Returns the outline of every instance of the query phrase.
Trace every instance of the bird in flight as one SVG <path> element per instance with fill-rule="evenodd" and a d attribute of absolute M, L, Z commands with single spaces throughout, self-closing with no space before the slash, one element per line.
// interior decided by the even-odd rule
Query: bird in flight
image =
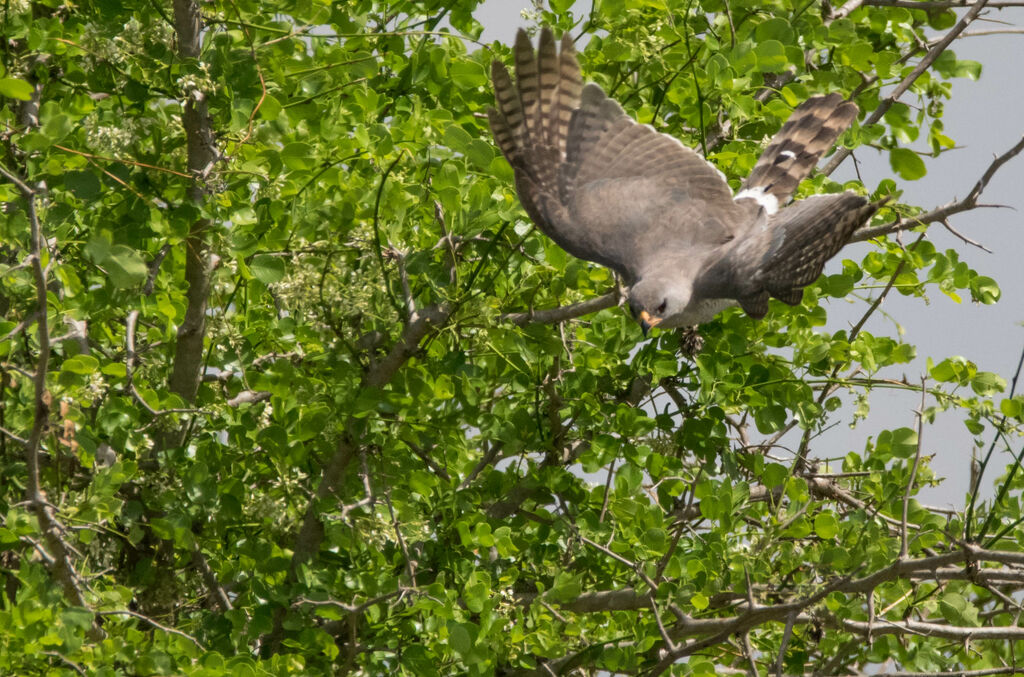
<path fill-rule="evenodd" d="M 652 327 L 687 327 L 707 322 L 725 308 L 738 303 L 751 318 L 760 319 L 767 313 L 769 296 L 794 306 L 800 302 L 803 288 L 819 277 L 825 264 L 881 205 L 851 192 L 815 196 L 786 205 L 793 192 L 858 114 L 858 107 L 837 93 L 809 98 L 798 107 L 770 143 L 735 196 L 721 171 L 676 139 L 632 120 L 619 104 L 594 83 L 584 85 L 572 41 L 566 33 L 558 50 L 551 30 L 543 28 L 536 54 L 526 31 L 519 30 L 514 50 L 515 83 L 502 62 L 491 63 L 497 107 L 488 109 L 490 127 L 500 149 L 513 168 L 519 199 L 536 225 L 571 255 L 610 267 L 629 285 L 628 306 L 645 333 Z"/>

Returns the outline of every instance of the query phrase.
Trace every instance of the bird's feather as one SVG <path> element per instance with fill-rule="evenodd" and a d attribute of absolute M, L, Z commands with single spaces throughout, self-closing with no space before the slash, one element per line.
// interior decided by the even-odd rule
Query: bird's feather
<path fill-rule="evenodd" d="M 496 61 L 492 67 L 496 106 L 487 112 L 497 144 L 515 171 L 516 185 L 523 206 L 535 223 L 570 254 L 614 268 L 631 284 L 641 279 L 648 283 L 645 293 L 660 300 L 670 290 L 688 299 L 686 308 L 662 327 L 703 321 L 730 303 L 738 302 L 752 318 L 766 314 L 770 295 L 792 305 L 800 302 L 803 287 L 818 277 L 825 263 L 878 208 L 851 192 L 802 200 L 774 214 L 774 207 L 785 203 L 859 111 L 837 94 L 810 98 L 797 108 L 766 149 L 735 200 L 724 176 L 701 156 L 672 137 L 637 123 L 594 82 L 584 86 L 572 42 L 565 34 L 558 45 L 549 29 L 543 28 L 536 52 L 525 32 L 519 31 L 513 51 L 515 82 L 504 65 Z"/>
<path fill-rule="evenodd" d="M 869 203 L 864 197 L 848 192 L 815 196 L 797 202 L 769 219 L 765 229 L 739 242 L 717 264 L 720 275 L 729 275 L 740 296 L 749 297 L 766 292 L 784 302 L 794 306 L 801 301 L 803 287 L 820 277 L 826 262 L 846 244 L 854 230 L 866 222 L 882 203 Z"/>
<path fill-rule="evenodd" d="M 858 107 L 851 102 L 845 102 L 841 95 L 834 93 L 828 95 L 809 98 L 796 109 L 765 150 L 741 188 L 741 192 L 760 190 L 775 197 L 779 204 L 784 204 L 792 195 L 801 181 L 807 178 L 823 154 L 831 148 L 841 133 L 848 127 L 858 114 Z"/>

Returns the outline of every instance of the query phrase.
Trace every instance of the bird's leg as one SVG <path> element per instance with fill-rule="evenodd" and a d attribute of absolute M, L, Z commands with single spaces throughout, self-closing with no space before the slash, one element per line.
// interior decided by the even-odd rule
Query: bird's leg
<path fill-rule="evenodd" d="M 700 334 L 698 325 L 684 327 L 679 329 L 680 345 L 680 352 L 687 357 L 693 357 L 700 353 L 704 345 L 704 339 Z"/>
<path fill-rule="evenodd" d="M 621 307 L 627 302 L 628 296 L 628 288 L 623 283 L 622 277 L 617 273 L 612 272 L 615 283 L 615 288 L 618 298 L 617 305 Z"/>

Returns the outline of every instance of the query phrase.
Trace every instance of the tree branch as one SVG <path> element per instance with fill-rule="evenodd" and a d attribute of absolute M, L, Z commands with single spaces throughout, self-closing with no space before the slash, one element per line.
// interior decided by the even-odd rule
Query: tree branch
<path fill-rule="evenodd" d="M 192 558 L 192 562 L 199 572 L 218 609 L 222 612 L 230 611 L 233 607 L 227 592 L 220 583 L 215 573 L 210 566 L 205 556 L 202 552 L 197 542 L 193 547 Z"/>
<path fill-rule="evenodd" d="M 206 314 L 213 266 L 206 235 L 211 223 L 208 218 L 199 218 L 192 223 L 185 241 L 185 279 L 188 286 L 185 317 L 178 329 L 173 367 L 168 388 L 190 404 L 194 402 L 200 382 L 206 324 Z M 183 107 L 182 120 L 187 140 L 187 167 L 193 180 L 186 193 L 193 204 L 200 204 L 205 200 L 203 184 L 219 157 L 208 109 L 205 93 L 196 88 L 185 93 L 186 99 Z M 186 60 L 200 58 L 203 26 L 198 4 L 192 0 L 173 0 L 174 20 L 179 57 Z M 183 427 L 166 437 L 162 446 L 166 448 L 180 444 L 187 428 Z"/>
<path fill-rule="evenodd" d="M 920 215 L 913 217 L 907 221 L 899 220 L 892 223 L 870 228 L 864 228 L 855 232 L 850 241 L 863 241 L 915 227 L 938 222 L 943 222 L 953 215 L 973 209 L 979 206 L 977 201 L 989 182 L 995 174 L 1004 164 L 1018 155 L 1024 148 L 1024 136 L 1015 145 L 1001 155 L 994 158 L 992 162 L 964 199 L 951 202 Z"/>
<path fill-rule="evenodd" d="M 400 338 L 388 353 L 366 376 L 364 380 L 364 386 L 380 388 L 387 384 L 404 362 L 418 350 L 420 342 L 429 332 L 433 328 L 446 322 L 451 312 L 451 305 L 441 304 L 412 312 Z"/>
<path fill-rule="evenodd" d="M 164 625 L 143 614 L 129 610 L 113 610 L 111 611 L 100 611 L 97 615 L 104 616 L 128 616 L 145 622 L 161 631 L 181 637 L 190 641 L 201 651 L 207 650 L 196 638 L 186 633 L 175 628 Z"/>
<path fill-rule="evenodd" d="M 882 584 L 903 578 L 916 581 L 937 580 L 970 580 L 993 585 L 1011 585 L 1024 583 L 1024 570 L 1013 568 L 982 568 L 972 572 L 963 566 L 970 562 L 984 562 L 1024 564 L 1024 554 L 969 547 L 927 557 L 895 561 L 887 567 L 859 579 L 837 578 L 824 586 L 831 592 L 852 593 L 867 593 Z M 632 586 L 619 589 L 589 592 L 558 604 L 561 610 L 576 613 L 600 613 L 610 611 L 630 611 L 652 608 L 649 593 L 639 591 Z M 717 618 L 691 620 L 686 633 L 695 635 L 719 631 L 727 627 L 740 616 Z M 756 610 L 767 610 L 771 620 L 782 620 L 792 611 L 794 602 L 768 606 L 756 606 Z M 518 594 L 515 599 L 521 605 L 528 605 L 543 594 L 530 592 Z M 741 595 L 726 594 L 723 599 L 728 605 L 728 600 L 739 599 Z M 622 558 L 615 558 L 633 569 L 632 563 Z"/>
<path fill-rule="evenodd" d="M 38 352 L 35 371 L 33 375 L 33 426 L 24 446 L 27 471 L 25 493 L 26 501 L 35 515 L 47 545 L 51 573 L 60 584 L 67 600 L 78 607 L 90 608 L 83 594 L 83 584 L 71 561 L 71 549 L 62 536 L 64 529 L 57 519 L 52 504 L 47 500 L 40 483 L 40 445 L 48 424 L 52 397 L 46 384 L 51 350 L 48 320 L 48 290 L 46 269 L 43 264 L 42 255 L 44 240 L 36 206 L 37 192 L 18 176 L 0 166 L 0 173 L 17 187 L 22 194 L 30 228 L 30 249 L 29 260 L 35 283 Z M 106 635 L 95 621 L 85 633 L 94 641 L 101 641 Z"/>
<path fill-rule="evenodd" d="M 548 324 L 557 323 L 616 306 L 620 296 L 618 291 L 613 291 L 597 297 L 573 304 L 545 310 L 501 314 L 499 321 L 506 322 L 519 326 L 525 326 L 533 324 Z"/>
<path fill-rule="evenodd" d="M 922 558 L 895 561 L 887 567 L 859 579 L 843 576 L 823 585 L 817 592 L 798 600 L 767 606 L 744 606 L 745 611 L 737 615 L 717 618 L 693 618 L 685 616 L 667 629 L 674 641 L 688 637 L 702 638 L 670 651 L 660 644 L 647 653 L 661 658 L 650 674 L 659 674 L 681 657 L 694 654 L 735 633 L 741 633 L 769 622 L 821 623 L 865 637 L 888 634 L 919 635 L 962 641 L 973 639 L 1024 640 L 1024 628 L 1014 626 L 963 627 L 925 621 L 876 619 L 874 623 L 841 619 L 805 612 L 833 592 L 869 594 L 880 584 L 917 575 L 923 580 L 955 578 L 969 580 L 983 572 L 993 576 L 988 583 L 1019 581 L 1024 577 L 1024 570 L 1008 569 L 969 571 L 965 568 L 949 568 L 954 564 L 967 565 L 972 562 L 990 562 L 1024 565 L 1024 553 L 987 550 L 968 544 L 957 550 Z M 654 608 L 648 592 L 639 593 L 633 587 L 619 590 L 585 593 L 572 600 L 558 605 L 562 610 L 580 613 L 593 613 L 624 610 L 629 611 Z M 547 667 L 557 672 L 562 665 L 573 658 L 574 654 L 547 663 Z M 517 596 L 517 602 L 531 604 L 539 595 L 530 593 Z M 629 642 L 622 642 L 621 648 L 636 648 Z"/>

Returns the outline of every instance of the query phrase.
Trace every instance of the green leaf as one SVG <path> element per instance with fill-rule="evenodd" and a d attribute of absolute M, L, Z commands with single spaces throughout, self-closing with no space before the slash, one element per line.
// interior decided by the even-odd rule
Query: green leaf
<path fill-rule="evenodd" d="M 942 595 L 939 604 L 939 608 L 943 616 L 949 623 L 957 625 L 978 626 L 978 609 L 972 604 L 961 594 L 957 592 L 951 591 Z"/>
<path fill-rule="evenodd" d="M 784 43 L 792 43 L 794 39 L 794 31 L 790 22 L 780 17 L 771 18 L 757 25 L 755 32 L 755 38 L 758 43 L 764 42 L 768 40 L 774 40 Z M 789 105 L 796 105 L 792 103 Z"/>
<path fill-rule="evenodd" d="M 58 142 L 71 133 L 73 126 L 70 116 L 62 112 L 52 110 L 57 106 L 43 106 L 44 114 L 41 114 L 41 131 L 45 135 L 53 142 Z"/>
<path fill-rule="evenodd" d="M 444 133 L 444 139 L 445 145 L 454 150 L 465 153 L 468 149 L 472 140 L 468 132 L 466 132 L 460 125 L 452 124 L 447 127 Z"/>
<path fill-rule="evenodd" d="M 474 613 L 479 613 L 483 611 L 491 593 L 490 589 L 491 585 L 490 576 L 485 572 L 474 572 L 469 578 L 463 592 L 463 598 L 469 610 Z"/>
<path fill-rule="evenodd" d="M 1002 414 L 1009 418 L 1015 418 L 1019 419 L 1024 418 L 1024 397 L 1020 396 L 1015 396 L 1017 397 L 1004 399 L 1000 401 L 1000 410 Z"/>
<path fill-rule="evenodd" d="M 816 515 L 814 519 L 814 531 L 821 539 L 830 539 L 835 538 L 839 531 L 839 523 L 834 514 L 830 512 L 823 512 Z"/>
<path fill-rule="evenodd" d="M 561 572 L 556 575 L 554 583 L 551 589 L 546 596 L 554 601 L 564 602 L 570 601 L 578 597 L 582 590 L 581 582 L 578 577 L 566 572 Z"/>
<path fill-rule="evenodd" d="M 996 281 L 989 277 L 979 275 L 972 278 L 970 284 L 971 295 L 973 300 L 986 304 L 992 304 L 997 302 L 1001 296 L 1001 291 Z"/>
<path fill-rule="evenodd" d="M 450 377 L 444 373 L 437 376 L 434 382 L 434 396 L 440 399 L 448 399 L 454 396 L 455 392 L 453 383 Z"/>
<path fill-rule="evenodd" d="M 909 149 L 903 148 L 895 148 L 890 150 L 890 164 L 893 170 L 904 179 L 909 180 L 916 180 L 924 176 L 927 172 L 925 165 L 921 157 Z"/>
<path fill-rule="evenodd" d="M 767 40 L 756 45 L 755 52 L 757 59 L 758 68 L 765 72 L 781 72 L 789 66 L 789 61 L 783 44 L 777 40 Z"/>
<path fill-rule="evenodd" d="M 463 89 L 468 89 L 481 87 L 487 84 L 487 76 L 482 65 L 478 63 L 470 61 L 457 61 L 452 63 L 449 69 L 449 73 L 456 86 Z"/>
<path fill-rule="evenodd" d="M 943 31 L 949 29 L 956 23 L 957 19 L 955 12 L 950 9 L 940 10 L 928 11 L 928 23 L 931 28 L 938 31 Z"/>
<path fill-rule="evenodd" d="M 32 85 L 25 81 L 16 78 L 8 77 L 0 78 L 0 95 L 24 101 L 29 101 L 32 97 L 34 89 Z"/>
<path fill-rule="evenodd" d="M 90 355 L 84 354 L 79 354 L 65 360 L 61 366 L 62 370 L 77 374 L 87 375 L 96 372 L 99 366 L 99 360 Z"/>
<path fill-rule="evenodd" d="M 473 646 L 473 636 L 470 630 L 469 624 L 455 624 L 449 624 L 449 642 L 454 653 L 461 656 L 469 654 Z"/>
<path fill-rule="evenodd" d="M 957 60 L 954 72 L 954 77 L 965 77 L 974 80 L 978 80 L 982 71 L 982 64 L 978 62 L 970 60 Z"/>
<path fill-rule="evenodd" d="M 306 407 L 302 412 L 297 426 L 295 432 L 296 439 L 301 440 L 313 439 L 322 434 L 326 428 L 329 418 L 329 412 L 328 408 L 320 404 L 314 404 Z"/>
<path fill-rule="evenodd" d="M 283 162 L 289 169 L 296 170 L 303 170 L 312 168 L 315 164 L 312 146 L 306 143 L 300 142 L 295 142 L 287 145 L 282 149 L 280 155 Z"/>
<path fill-rule="evenodd" d="M 971 380 L 971 388 L 975 393 L 984 397 L 989 397 L 999 392 L 1005 391 L 1006 387 L 1006 381 L 998 375 L 991 372 L 978 372 Z"/>
<path fill-rule="evenodd" d="M 70 191 L 79 199 L 88 200 L 95 198 L 100 194 L 101 188 L 101 184 L 95 173 L 88 171 L 70 171 L 64 174 L 64 185 Z"/>
<path fill-rule="evenodd" d="M 270 285 L 280 281 L 285 277 L 286 271 L 285 263 L 282 257 L 264 254 L 253 257 L 249 267 L 254 277 L 265 284 Z"/>
<path fill-rule="evenodd" d="M 762 476 L 762 480 L 766 487 L 773 488 L 782 485 L 789 476 L 789 470 L 783 465 L 775 462 L 766 464 Z"/>
<path fill-rule="evenodd" d="M 473 164 L 482 169 L 488 169 L 495 156 L 492 144 L 478 139 L 472 139 L 465 151 L 467 157 Z"/>
<path fill-rule="evenodd" d="M 711 601 L 706 596 L 699 592 L 696 592 L 690 599 L 691 605 L 698 611 L 702 611 L 708 607 Z"/>
<path fill-rule="evenodd" d="M 142 283 L 146 278 L 148 272 L 146 264 L 142 257 L 136 250 L 124 245 L 119 244 L 111 246 L 101 264 L 106 268 L 115 287 L 124 289 L 134 287 Z"/>
<path fill-rule="evenodd" d="M 268 94 L 264 99 L 259 111 L 261 116 L 265 119 L 270 120 L 276 120 L 281 114 L 283 109 L 281 104 L 277 98 Z"/>
<path fill-rule="evenodd" d="M 764 434 L 769 434 L 777 431 L 784 427 L 788 419 L 788 413 L 785 407 L 778 405 L 771 405 L 754 411 L 754 418 L 758 431 Z"/>
<path fill-rule="evenodd" d="M 107 363 L 102 366 L 100 370 L 103 374 L 117 378 L 124 378 L 127 374 L 127 368 L 125 364 L 121 362 L 116 362 L 114 363 Z"/>
<path fill-rule="evenodd" d="M 876 452 L 887 456 L 891 455 L 900 458 L 908 458 L 916 455 L 918 442 L 918 434 L 912 429 L 903 427 L 892 430 L 883 431 L 879 434 L 876 446 Z"/>

